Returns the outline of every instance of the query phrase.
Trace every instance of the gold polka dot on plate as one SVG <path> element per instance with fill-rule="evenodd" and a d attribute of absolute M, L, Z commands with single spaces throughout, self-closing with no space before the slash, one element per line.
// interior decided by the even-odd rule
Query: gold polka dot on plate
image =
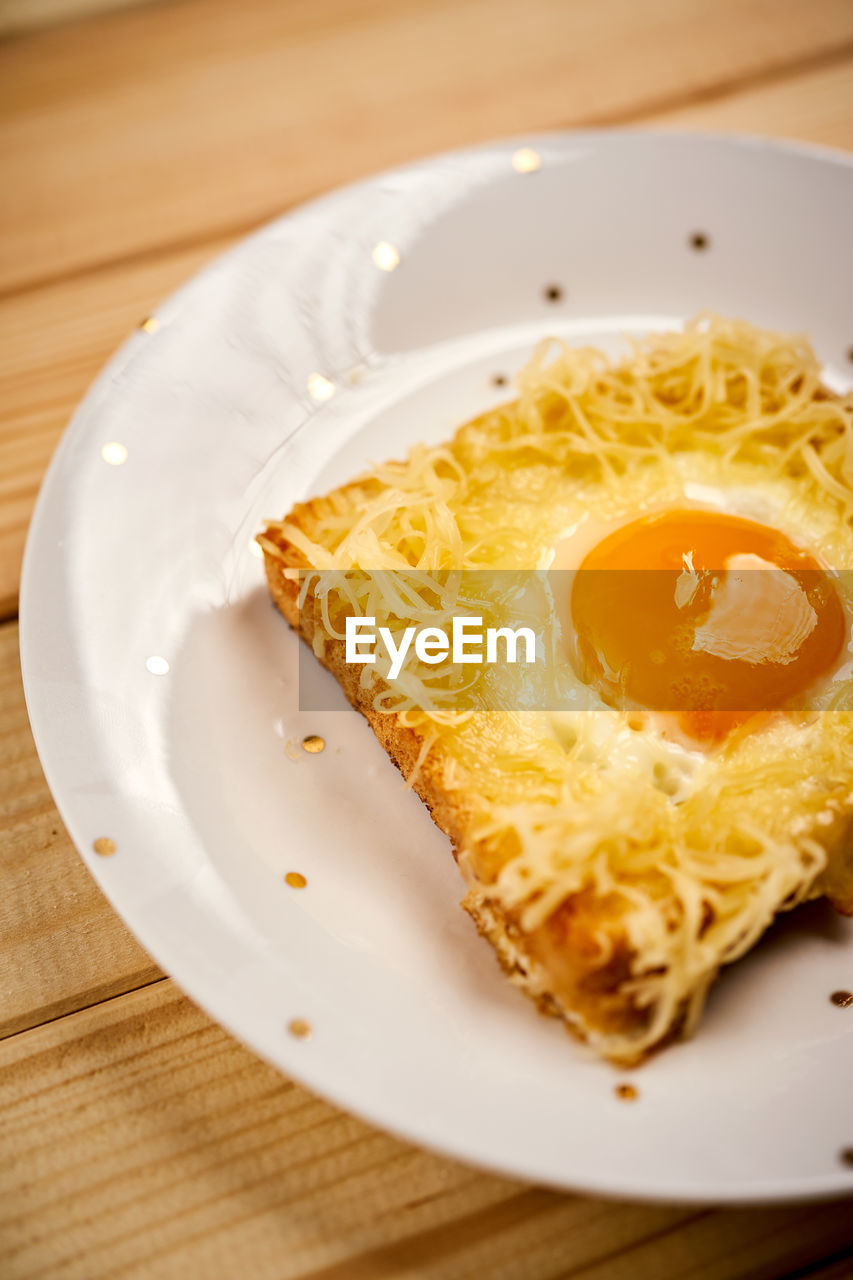
<path fill-rule="evenodd" d="M 385 241 L 381 241 L 375 245 L 372 251 L 372 258 L 375 265 L 383 271 L 390 272 L 396 269 L 400 262 L 400 254 L 398 249 L 393 245 Z"/>
<path fill-rule="evenodd" d="M 313 372 L 309 376 L 306 384 L 309 395 L 315 400 L 321 402 L 330 399 L 335 393 L 335 384 L 319 372 Z"/>
<path fill-rule="evenodd" d="M 93 843 L 93 849 L 99 856 L 109 856 L 115 853 L 117 848 L 116 844 L 111 838 L 105 837 L 99 837 Z"/>
<path fill-rule="evenodd" d="M 325 741 L 321 736 L 312 734 L 305 737 L 302 742 L 303 749 L 307 752 L 314 754 L 322 752 L 326 746 Z"/>
<path fill-rule="evenodd" d="M 312 1031 L 311 1023 L 301 1018 L 292 1019 L 288 1024 L 288 1030 L 293 1037 L 300 1039 L 305 1039 L 310 1038 Z"/>
<path fill-rule="evenodd" d="M 521 174 L 526 174 L 534 172 L 540 169 L 542 162 L 539 153 L 530 148 L 521 148 L 514 153 L 512 157 L 512 165 L 515 171 Z"/>
<path fill-rule="evenodd" d="M 638 1096 L 638 1090 L 634 1085 L 627 1083 L 623 1083 L 616 1086 L 614 1091 L 617 1097 L 623 1100 L 634 1101 Z"/>
<path fill-rule="evenodd" d="M 833 1004 L 841 1008 L 845 1008 L 853 1006 L 853 992 L 845 990 L 837 990 L 831 994 L 830 999 Z"/>
<path fill-rule="evenodd" d="M 126 462 L 128 455 L 128 450 L 121 442 L 111 441 L 106 443 L 102 446 L 101 453 L 103 460 L 112 466 L 121 466 Z"/>
<path fill-rule="evenodd" d="M 307 885 L 307 878 L 299 872 L 291 871 L 284 876 L 286 882 L 290 887 L 298 889 L 303 888 Z"/>

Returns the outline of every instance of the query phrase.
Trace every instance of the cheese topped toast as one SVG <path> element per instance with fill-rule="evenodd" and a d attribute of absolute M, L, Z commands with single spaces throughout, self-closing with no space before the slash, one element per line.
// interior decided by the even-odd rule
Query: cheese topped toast
<path fill-rule="evenodd" d="M 632 1063 L 694 1027 L 715 974 L 755 944 L 779 912 L 822 893 L 853 915 L 853 683 L 850 666 L 853 548 L 853 397 L 830 396 L 806 341 L 704 316 L 679 333 L 643 339 L 619 362 L 554 341 L 542 344 L 517 379 L 517 399 L 463 426 L 446 445 L 418 448 L 321 497 L 302 502 L 259 534 L 270 591 L 280 610 L 337 680 L 448 836 L 468 888 L 463 904 L 514 983 L 613 1062 Z M 344 621 L 354 614 L 398 626 L 404 601 L 417 600 L 417 620 L 424 622 L 425 581 L 445 589 L 450 574 L 553 573 L 578 571 L 570 602 L 563 609 L 568 680 L 586 699 L 550 706 L 466 698 L 432 666 L 391 680 L 388 668 L 348 660 Z M 642 628 L 649 615 L 649 569 L 671 572 L 676 583 L 672 648 L 651 646 Z M 684 702 L 655 701 L 649 691 L 662 671 Z M 708 708 L 694 694 L 708 687 L 709 671 L 725 694 Z"/>

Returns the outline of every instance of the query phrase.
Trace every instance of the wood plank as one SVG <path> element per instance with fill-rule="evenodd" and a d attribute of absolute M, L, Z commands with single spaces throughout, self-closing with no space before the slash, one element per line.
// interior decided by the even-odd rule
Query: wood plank
<path fill-rule="evenodd" d="M 812 73 L 759 85 L 748 85 L 735 94 L 682 106 L 674 110 L 651 113 L 642 123 L 651 125 L 732 133 L 745 133 L 806 141 L 853 151 L 853 58 L 846 58 Z"/>
<path fill-rule="evenodd" d="M 668 0 L 602 0 L 575 6 L 546 0 L 435 0 L 430 4 L 351 0 L 256 0 L 250 7 L 225 0 L 188 0 L 180 5 L 134 9 L 19 38 L 0 50 L 4 106 L 0 137 L 0 168 L 4 172 L 5 210 L 0 221 L 0 289 L 9 290 L 154 249 L 238 232 L 316 191 L 414 156 L 499 135 L 597 119 L 629 118 L 657 106 L 829 55 L 853 43 L 853 9 L 848 0 L 774 0 L 687 0 L 675 6 Z"/>
<path fill-rule="evenodd" d="M 94 1280 L 106 1275 L 222 1278 L 244 1274 L 248 1258 L 254 1280 L 365 1280 L 416 1275 L 434 1280 L 487 1276 L 491 1278 L 581 1276 L 592 1280 L 773 1277 L 818 1258 L 836 1257 L 849 1241 L 849 1204 L 721 1211 L 611 1203 L 539 1189 L 472 1170 L 389 1137 L 316 1098 L 255 1058 L 165 981 L 6 1040 L 0 1047 L 0 1268 L 10 1280 L 46 1275 Z"/>
<path fill-rule="evenodd" d="M 26 295 L 0 300 L 0 619 L 14 614 L 25 536 L 34 500 L 48 461 L 75 406 L 98 371 L 126 335 L 164 297 L 232 241 L 224 240 L 103 268 L 86 275 L 44 286 Z M 671 112 L 652 115 L 648 122 L 668 127 L 751 132 L 830 144 L 853 150 L 853 56 L 843 63 Z"/>
<path fill-rule="evenodd" d="M 114 11 L 132 5 L 157 2 L 154 0 L 0 0 L 0 37 L 18 35 L 35 29 Z"/>
<path fill-rule="evenodd" d="M 0 628 L 0 935 L 3 939 L 3 980 L 0 984 L 0 1037 L 159 978 L 159 970 L 120 921 L 95 884 L 68 837 L 55 808 L 38 761 L 26 713 L 19 667 L 17 626 L 8 623 Z"/>

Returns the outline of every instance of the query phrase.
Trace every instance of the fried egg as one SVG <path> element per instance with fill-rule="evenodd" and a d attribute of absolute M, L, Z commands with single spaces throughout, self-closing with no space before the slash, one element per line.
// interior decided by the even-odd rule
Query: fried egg
<path fill-rule="evenodd" d="M 554 734 L 570 753 L 600 761 L 607 772 L 647 776 L 676 803 L 687 797 L 699 768 L 739 728 L 758 730 L 770 715 L 792 707 L 818 712 L 844 700 L 853 671 L 853 600 L 847 576 L 831 564 L 849 540 L 825 511 L 809 510 L 798 487 L 777 479 L 745 477 L 733 466 L 727 476 L 697 454 L 661 471 L 656 491 L 646 472 L 639 493 L 629 477 L 586 496 L 586 510 L 542 551 L 538 563 L 552 581 L 559 654 L 585 689 L 584 710 L 556 709 L 549 717 Z M 695 478 L 704 471 L 711 473 L 703 483 Z"/>

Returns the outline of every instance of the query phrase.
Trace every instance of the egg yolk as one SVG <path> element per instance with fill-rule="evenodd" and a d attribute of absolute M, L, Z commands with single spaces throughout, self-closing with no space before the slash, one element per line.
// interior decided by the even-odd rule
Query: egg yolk
<path fill-rule="evenodd" d="M 571 609 L 583 677 L 612 705 L 675 712 L 684 731 L 698 739 L 718 739 L 755 714 L 803 703 L 803 694 L 836 663 L 844 641 L 845 618 L 835 587 L 818 562 L 775 529 L 744 519 L 710 511 L 677 510 L 651 515 L 630 523 L 604 538 L 586 557 L 572 582 Z"/>

